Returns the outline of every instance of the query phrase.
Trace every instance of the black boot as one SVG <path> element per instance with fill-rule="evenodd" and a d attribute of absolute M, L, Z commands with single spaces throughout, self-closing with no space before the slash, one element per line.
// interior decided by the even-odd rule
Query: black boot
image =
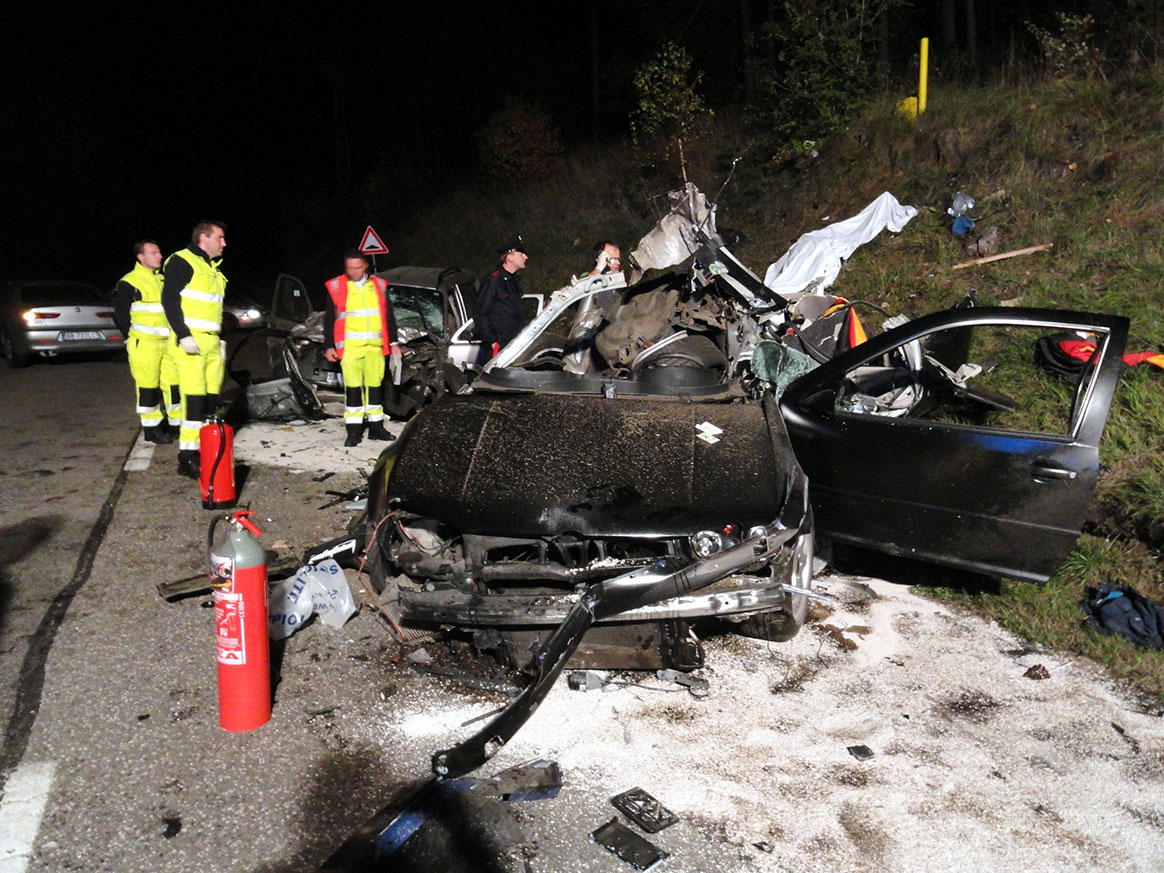
<path fill-rule="evenodd" d="M 160 445 L 165 445 L 173 442 L 173 438 L 160 424 L 148 427 L 143 427 L 143 436 L 146 441 Z"/>
<path fill-rule="evenodd" d="M 178 471 L 179 475 L 194 479 L 200 478 L 200 453 L 195 450 L 180 450 L 178 460 Z"/>
<path fill-rule="evenodd" d="M 345 447 L 353 447 L 359 445 L 361 441 L 363 427 L 362 423 L 347 423 L 346 428 L 347 436 L 344 443 Z"/>
<path fill-rule="evenodd" d="M 369 424 L 367 436 L 372 440 L 385 441 L 393 441 L 396 437 L 387 431 L 382 420 L 380 421 L 374 421 Z"/>

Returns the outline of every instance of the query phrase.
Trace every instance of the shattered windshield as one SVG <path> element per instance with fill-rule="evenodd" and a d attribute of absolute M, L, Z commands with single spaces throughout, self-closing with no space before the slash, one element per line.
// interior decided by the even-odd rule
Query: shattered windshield
<path fill-rule="evenodd" d="M 398 328 L 410 328 L 438 335 L 443 332 L 443 315 L 440 297 L 435 289 L 390 285 L 389 294 L 394 318 Z"/>

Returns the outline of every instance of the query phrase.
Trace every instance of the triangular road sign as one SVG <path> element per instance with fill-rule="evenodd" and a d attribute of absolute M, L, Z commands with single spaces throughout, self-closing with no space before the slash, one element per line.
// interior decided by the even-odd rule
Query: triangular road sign
<path fill-rule="evenodd" d="M 374 230 L 370 224 L 366 230 L 358 249 L 365 254 L 386 254 L 390 251 Z"/>

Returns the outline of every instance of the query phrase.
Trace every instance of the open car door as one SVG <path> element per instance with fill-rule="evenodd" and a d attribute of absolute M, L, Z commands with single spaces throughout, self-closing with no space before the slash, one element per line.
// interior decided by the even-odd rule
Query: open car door
<path fill-rule="evenodd" d="M 475 331 L 475 326 L 472 316 L 472 299 L 465 301 L 459 297 L 455 300 L 459 308 L 459 315 L 462 320 L 451 338 L 448 356 L 450 361 L 460 369 L 465 370 L 476 366 L 482 343 Z M 545 305 L 545 297 L 539 293 L 522 294 L 526 323 L 530 322 L 541 313 Z M 450 304 L 454 303 L 451 296 Z"/>
<path fill-rule="evenodd" d="M 1119 373 L 1129 324 L 1126 318 L 1055 310 L 971 308 L 950 310 L 914 320 L 850 350 L 791 383 L 780 403 L 798 459 L 807 474 L 818 535 L 836 542 L 995 576 L 1035 581 L 1048 579 L 1067 555 L 1081 530 L 1098 476 L 1098 445 Z M 1074 384 L 1037 367 L 1034 341 L 1060 331 L 1082 331 L 1092 338 L 1097 348 Z M 1023 396 L 1022 408 L 1011 398 Z"/>
<path fill-rule="evenodd" d="M 272 296 L 270 321 L 272 326 L 284 330 L 290 330 L 297 325 L 303 325 L 314 311 L 322 311 L 324 301 L 313 299 L 307 288 L 298 278 L 281 273 L 277 278 Z"/>

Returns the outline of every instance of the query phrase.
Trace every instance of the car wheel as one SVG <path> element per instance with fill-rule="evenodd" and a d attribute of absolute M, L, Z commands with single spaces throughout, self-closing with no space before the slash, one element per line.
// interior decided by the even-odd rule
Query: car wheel
<path fill-rule="evenodd" d="M 727 359 L 721 350 L 706 336 L 692 335 L 667 343 L 656 356 L 646 353 L 639 355 L 631 365 L 631 369 L 671 367 L 689 367 L 707 370 L 721 370 L 727 367 Z"/>
<path fill-rule="evenodd" d="M 30 353 L 20 345 L 7 328 L 0 330 L 0 351 L 6 359 L 9 367 L 14 368 L 26 367 L 30 361 Z"/>
<path fill-rule="evenodd" d="M 807 597 L 790 595 L 786 606 L 779 610 L 755 614 L 734 625 L 733 629 L 741 635 L 773 642 L 783 642 L 793 638 L 804 623 L 807 613 Z M 806 590 L 811 588 L 814 549 L 812 527 L 800 535 L 793 546 L 791 559 L 792 565 L 789 583 L 795 588 Z"/>

